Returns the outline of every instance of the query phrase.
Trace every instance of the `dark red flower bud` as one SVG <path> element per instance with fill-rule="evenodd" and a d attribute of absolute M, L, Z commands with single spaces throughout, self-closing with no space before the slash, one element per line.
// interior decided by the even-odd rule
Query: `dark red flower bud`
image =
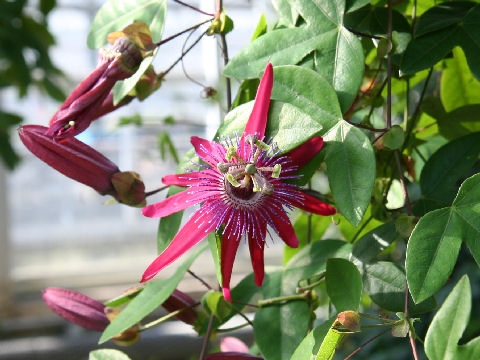
<path fill-rule="evenodd" d="M 114 107 L 111 95 L 111 90 L 116 82 L 130 77 L 143 59 L 142 53 L 138 47 L 125 37 L 120 37 L 115 42 L 109 50 L 101 49 L 99 57 L 99 63 L 96 69 L 76 87 L 51 119 L 48 133 L 53 135 L 57 140 L 72 137 L 85 130 L 93 120 L 129 102 L 131 97 Z"/>
<path fill-rule="evenodd" d="M 118 196 L 112 184 L 111 179 L 114 174 L 120 171 L 116 165 L 100 153 L 75 138 L 68 139 L 68 141 L 58 142 L 50 135 L 46 134 L 47 128 L 39 125 L 26 125 L 19 128 L 19 134 L 20 138 L 24 144 L 33 154 L 46 163 L 66 176 L 93 188 L 102 195 L 110 194 L 118 200 Z"/>
<path fill-rule="evenodd" d="M 193 325 L 197 317 L 196 311 L 192 308 L 197 302 L 192 298 L 188 295 L 176 289 L 170 296 L 161 306 L 168 312 L 176 311 L 182 309 L 186 309 L 176 316 L 177 319 L 189 324 Z"/>
<path fill-rule="evenodd" d="M 205 358 L 205 360 L 258 360 L 263 360 L 263 358 L 248 354 L 239 352 L 218 352 L 220 353 L 216 353 L 208 354 Z"/>
<path fill-rule="evenodd" d="M 59 288 L 50 287 L 43 291 L 42 297 L 46 304 L 58 315 L 71 322 L 87 329 L 98 331 L 103 331 L 110 322 L 104 312 L 105 308 L 104 304 L 93 299 L 83 294 L 77 292 Z"/>

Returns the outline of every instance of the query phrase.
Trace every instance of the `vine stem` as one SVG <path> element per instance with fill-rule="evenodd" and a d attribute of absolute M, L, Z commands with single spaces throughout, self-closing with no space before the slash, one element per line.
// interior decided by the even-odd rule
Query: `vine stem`
<path fill-rule="evenodd" d="M 197 24 L 190 27 L 180 32 L 170 36 L 171 37 L 166 38 L 155 44 L 157 47 L 172 40 L 177 37 L 190 31 L 195 29 L 208 22 L 210 22 L 214 19 L 212 18 L 211 18 Z"/>
<path fill-rule="evenodd" d="M 213 290 L 213 288 L 204 280 L 192 271 L 189 269 L 186 271 L 193 277 L 199 281 L 209 290 Z"/>
<path fill-rule="evenodd" d="M 225 67 L 229 61 L 228 49 L 226 39 L 226 35 L 220 32 L 220 36 L 221 49 Z M 226 92 L 227 112 L 230 111 L 232 104 L 231 86 L 231 82 L 229 77 L 225 77 Z M 216 12 L 215 17 L 219 17 L 221 12 L 223 8 L 223 0 L 216 0 Z"/>
<path fill-rule="evenodd" d="M 167 185 L 163 186 L 157 189 L 147 192 L 145 192 L 145 197 L 147 197 L 155 194 L 168 188 L 171 185 Z"/>
<path fill-rule="evenodd" d="M 180 0 L 172 0 L 175 2 L 181 5 L 189 8 L 200 13 L 211 16 L 214 16 L 214 14 L 209 13 L 202 10 Z"/>
<path fill-rule="evenodd" d="M 401 184 L 406 207 L 407 213 L 412 217 L 412 211 L 403 173 L 402 165 L 400 159 L 400 154 L 398 150 L 394 150 L 394 154 L 395 162 Z M 389 129 L 392 125 L 391 120 L 391 86 L 392 56 L 390 51 L 387 60 L 387 126 Z M 388 39 L 391 44 L 392 38 L 392 0 L 388 0 Z M 412 331 L 409 331 L 409 340 L 413 356 L 415 360 L 418 360 L 418 355 L 415 340 L 413 337 Z M 404 310 L 405 317 L 408 321 L 408 308 L 409 288 L 407 282 L 405 287 Z"/>
<path fill-rule="evenodd" d="M 201 40 L 206 33 L 206 29 L 194 42 L 194 43 L 184 50 L 178 59 L 166 70 L 162 73 L 160 75 L 161 79 L 162 78 L 172 70 L 178 62 L 180 62 L 187 53 Z"/>
<path fill-rule="evenodd" d="M 298 295 L 291 295 L 276 297 L 258 301 L 258 306 L 261 307 L 270 305 L 281 302 L 295 301 L 298 300 L 306 300 L 306 296 L 307 296 L 309 292 L 305 292 L 305 293 Z"/>
<path fill-rule="evenodd" d="M 139 329 L 139 331 L 143 331 L 153 327 L 165 321 L 178 315 L 184 311 L 193 307 L 200 305 L 199 301 L 196 303 L 185 307 L 172 312 L 158 319 L 146 324 Z"/>
<path fill-rule="evenodd" d="M 368 340 L 364 343 L 360 345 L 360 346 L 344 359 L 345 360 L 351 359 L 354 355 L 367 345 L 375 340 L 389 331 L 390 331 L 390 328 L 388 328 L 386 329 L 377 335 Z"/>
<path fill-rule="evenodd" d="M 205 355 L 207 350 L 208 345 L 210 336 L 211 334 L 214 316 L 213 312 L 210 316 L 209 321 L 207 328 L 207 330 L 205 336 L 203 340 L 201 351 L 199 358 L 199 360 L 204 360 Z"/>

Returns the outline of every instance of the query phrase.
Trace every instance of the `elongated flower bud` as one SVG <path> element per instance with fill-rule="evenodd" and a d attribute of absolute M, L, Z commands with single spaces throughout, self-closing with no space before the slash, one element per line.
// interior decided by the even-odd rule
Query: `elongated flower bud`
<path fill-rule="evenodd" d="M 186 323 L 193 325 L 197 317 L 197 313 L 191 307 L 196 304 L 196 301 L 188 295 L 179 290 L 175 290 L 172 294 L 162 305 L 162 306 L 167 312 L 171 312 L 182 309 L 187 308 L 176 316 L 177 319 Z"/>
<path fill-rule="evenodd" d="M 111 181 L 112 176 L 120 171 L 116 165 L 100 153 L 89 146 L 74 138 L 68 140 L 63 142 L 58 142 L 50 135 L 46 135 L 47 128 L 39 125 L 26 125 L 19 128 L 19 134 L 20 138 L 24 144 L 33 154 L 46 163 L 66 176 L 93 188 L 102 195 L 110 194 L 116 198 L 118 198 Z"/>
<path fill-rule="evenodd" d="M 111 90 L 116 82 L 130 77 L 143 59 L 142 53 L 138 47 L 125 37 L 119 37 L 109 50 L 101 49 L 99 57 L 99 63 L 96 69 L 75 88 L 51 119 L 48 133 L 53 135 L 57 139 L 64 139 L 75 136 L 85 130 L 93 120 L 129 102 L 131 97 L 114 107 L 111 95 Z"/>
<path fill-rule="evenodd" d="M 44 301 L 56 314 L 73 323 L 87 329 L 98 331 L 103 331 L 110 322 L 104 312 L 105 308 L 104 304 L 93 299 L 83 294 L 70 290 L 59 288 L 52 287 L 45 289 L 42 295 Z"/>

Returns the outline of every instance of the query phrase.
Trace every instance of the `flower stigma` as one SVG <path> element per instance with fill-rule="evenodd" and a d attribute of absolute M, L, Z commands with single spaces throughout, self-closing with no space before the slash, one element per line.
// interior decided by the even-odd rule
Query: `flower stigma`
<path fill-rule="evenodd" d="M 223 174 L 225 190 L 232 202 L 238 205 L 254 205 L 250 202 L 256 203 L 260 199 L 261 195 L 271 195 L 274 191 L 274 186 L 268 178 L 275 179 L 279 177 L 281 172 L 281 164 L 278 163 L 273 166 L 261 166 L 265 162 L 261 155 L 270 151 L 272 147 L 259 139 L 256 135 L 249 135 L 245 137 L 245 143 L 250 145 L 250 154 L 248 162 L 238 155 L 238 147 L 232 146 L 228 147 L 225 158 L 228 162 L 221 162 L 217 163 L 217 168 L 219 172 Z"/>

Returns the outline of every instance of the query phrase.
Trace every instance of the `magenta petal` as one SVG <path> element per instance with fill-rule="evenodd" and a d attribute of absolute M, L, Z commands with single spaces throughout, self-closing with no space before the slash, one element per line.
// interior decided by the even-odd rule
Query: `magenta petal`
<path fill-rule="evenodd" d="M 235 234 L 236 222 L 232 221 L 233 225 L 225 228 L 222 238 L 221 245 L 221 259 L 222 283 L 223 293 L 226 300 L 230 302 L 232 301 L 230 293 L 230 285 L 231 275 L 236 254 L 240 241 L 240 234 L 237 229 Z"/>
<path fill-rule="evenodd" d="M 255 277 L 255 282 L 258 287 L 262 285 L 265 273 L 264 272 L 264 241 L 266 233 L 266 224 L 262 224 L 261 235 L 260 239 L 255 238 L 250 232 L 248 236 L 250 255 Z"/>
<path fill-rule="evenodd" d="M 194 136 L 191 137 L 191 142 L 194 147 L 197 154 L 200 158 L 208 164 L 215 168 L 218 162 L 225 161 L 224 156 L 225 152 L 225 148 L 223 146 L 211 141 Z"/>
<path fill-rule="evenodd" d="M 296 201 L 292 201 L 292 205 L 293 205 L 303 210 L 320 215 L 325 216 L 333 215 L 336 213 L 336 209 L 329 205 L 323 202 L 316 198 L 304 193 L 304 198 L 303 202 Z"/>
<path fill-rule="evenodd" d="M 172 185 L 176 186 L 185 187 L 191 186 L 198 183 L 205 182 L 201 180 L 203 180 L 207 175 L 203 172 L 190 172 L 192 173 L 179 174 L 167 175 L 162 178 L 162 182 L 166 185 Z"/>
<path fill-rule="evenodd" d="M 149 217 L 154 218 L 158 218 L 170 215 L 177 212 L 185 209 L 196 204 L 206 200 L 215 193 L 211 191 L 195 188 L 195 190 L 189 189 L 183 191 L 154 204 L 145 207 L 142 210 L 143 215 Z"/>
<path fill-rule="evenodd" d="M 277 212 L 271 218 L 273 222 L 275 228 L 278 234 L 283 241 L 289 246 L 293 248 L 297 248 L 299 243 L 298 239 L 296 235 L 293 227 L 287 215 L 283 213 Z"/>
<path fill-rule="evenodd" d="M 154 277 L 157 273 L 170 264 L 207 236 L 213 227 L 212 224 L 207 221 L 209 219 L 202 219 L 202 215 L 198 210 L 176 235 L 168 246 L 148 267 L 143 274 L 141 282 L 147 281 Z"/>
<path fill-rule="evenodd" d="M 285 154 L 298 168 L 301 168 L 311 161 L 316 154 L 322 149 L 323 145 L 323 137 L 314 137 L 293 149 Z M 284 174 L 284 172 L 281 173 Z"/>
<path fill-rule="evenodd" d="M 223 352 L 231 352 L 244 353 L 248 353 L 249 349 L 247 345 L 244 342 L 237 338 L 230 336 L 228 336 L 222 339 L 221 338 L 220 346 L 220 350 Z"/>
<path fill-rule="evenodd" d="M 242 136 L 242 141 L 245 135 L 254 134 L 260 138 L 264 137 L 267 120 L 271 94 L 273 86 L 273 68 L 271 63 L 268 62 L 258 88 L 252 112 L 246 125 L 244 131 L 244 136 Z"/>

